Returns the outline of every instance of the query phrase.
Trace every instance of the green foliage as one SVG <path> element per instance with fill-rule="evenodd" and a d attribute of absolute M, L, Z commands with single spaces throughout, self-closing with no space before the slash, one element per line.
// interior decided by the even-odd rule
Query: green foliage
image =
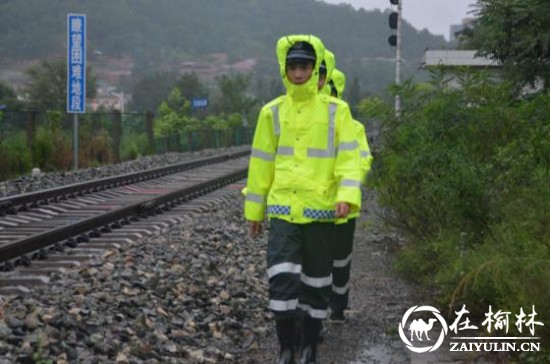
<path fill-rule="evenodd" d="M 71 138 L 68 134 L 57 128 L 46 125 L 38 127 L 36 131 L 32 147 L 33 164 L 45 171 L 54 170 L 69 170 L 72 164 L 72 143 Z"/>
<path fill-rule="evenodd" d="M 132 96 L 132 100 L 129 106 L 130 110 L 141 111 L 154 111 L 158 109 L 162 101 L 166 99 L 176 84 L 177 75 L 173 72 L 155 72 L 141 77 L 131 90 Z"/>
<path fill-rule="evenodd" d="M 121 160 L 132 160 L 144 155 L 148 155 L 148 144 L 147 135 L 144 133 L 140 134 L 125 134 L 123 140 L 121 144 Z"/>
<path fill-rule="evenodd" d="M 113 163 L 114 159 L 112 141 L 110 135 L 106 129 L 101 128 L 90 134 L 86 133 L 82 129 L 80 133 L 79 158 L 79 165 L 81 168 L 90 167 L 96 167 Z"/>
<path fill-rule="evenodd" d="M 189 101 L 183 98 L 180 91 L 177 87 L 174 87 L 167 100 L 162 102 L 157 112 L 157 117 L 155 120 L 155 135 L 168 135 L 185 131 L 196 130 L 202 128 L 198 119 L 189 115 L 191 109 Z"/>
<path fill-rule="evenodd" d="M 17 101 L 17 97 L 16 94 L 12 88 L 4 82 L 0 80 L 0 105 L 5 105 L 9 109 L 18 105 L 20 103 Z M 0 120 L 1 122 L 1 117 Z"/>
<path fill-rule="evenodd" d="M 23 132 L 19 132 L 4 140 L 0 140 L 0 180 L 2 180 L 22 174 L 28 173 L 32 166 L 32 161 L 31 154 L 27 146 L 26 136 Z"/>
<path fill-rule="evenodd" d="M 44 60 L 39 65 L 31 67 L 26 71 L 29 78 L 29 82 L 26 91 L 28 93 L 29 103 L 32 108 L 40 110 L 66 110 L 67 94 L 67 66 L 66 59 L 59 59 L 55 60 Z M 86 98 L 93 98 L 96 92 L 95 77 L 92 73 L 91 68 L 87 66 L 86 73 Z"/>
<path fill-rule="evenodd" d="M 41 0 L 28 0 L 23 3 L 12 1 L 0 1 L 0 23 L 3 36 L 0 41 L 0 54 L 8 54 L 16 58 L 40 58 L 56 52 L 62 52 L 66 28 L 59 14 L 78 12 L 87 14 L 89 51 L 100 50 L 104 53 L 115 54 L 133 54 L 143 59 L 145 66 L 150 59 L 169 60 L 176 54 L 202 54 L 226 52 L 237 60 L 262 54 L 272 56 L 275 41 L 278 37 L 290 33 L 318 34 L 335 52 L 343 57 L 392 57 L 393 52 L 387 43 L 388 32 L 387 15 L 379 11 L 357 11 L 348 5 L 331 5 L 313 0 L 257 0 L 253 1 L 231 0 L 208 2 L 200 0 L 165 0 L 161 6 L 145 0 L 135 0 L 130 3 L 99 0 L 92 3 L 77 1 L 56 1 L 45 6 Z M 444 39 L 413 28 L 408 22 L 404 21 L 403 30 L 408 36 L 404 46 L 405 58 L 420 58 L 426 47 L 434 48 L 445 43 Z"/>
<path fill-rule="evenodd" d="M 224 75 L 217 79 L 218 87 L 221 93 L 221 99 L 218 103 L 220 112 L 224 114 L 239 113 L 247 115 L 257 101 L 246 93 L 250 82 L 250 76 L 237 74 L 235 75 Z"/>
<path fill-rule="evenodd" d="M 226 53 L 230 62 L 251 58 L 257 58 L 259 73 L 277 74 L 274 57 L 275 42 L 281 36 L 291 33 L 315 34 L 320 36 L 324 42 L 337 56 L 338 67 L 352 79 L 354 75 L 358 76 L 363 90 L 380 92 L 394 79 L 394 50 L 387 43 L 389 32 L 386 13 L 379 11 L 354 10 L 350 5 L 332 5 L 314 0 L 256 0 L 252 1 L 234 0 L 214 1 L 192 0 L 164 0 L 161 6 L 146 0 L 122 1 L 97 0 L 92 2 L 72 0 L 51 2 L 45 7 L 42 0 L 25 0 L 24 2 L 0 0 L 0 53 L 14 59 L 43 59 L 52 55 L 65 55 L 66 19 L 60 15 L 75 12 L 88 14 L 88 54 L 98 50 L 106 56 L 129 55 L 134 62 L 134 75 L 146 75 L 155 70 L 177 68 L 182 61 L 197 60 L 207 54 Z M 426 48 L 437 49 L 448 45 L 443 37 L 415 29 L 405 20 L 402 28 L 407 40 L 403 42 L 404 69 L 409 76 L 417 72 L 417 66 Z M 137 111 L 156 110 L 160 104 L 157 97 L 151 96 L 151 104 L 146 104 L 147 99 L 140 96 L 134 104 Z M 165 88 L 163 99 L 171 89 L 173 84 Z M 192 96 L 207 96 L 186 94 L 182 89 L 183 95 L 188 99 Z M 265 91 L 273 91 L 269 80 Z"/>
<path fill-rule="evenodd" d="M 393 212 L 386 220 L 402 230 L 409 242 L 400 255 L 398 266 L 406 276 L 438 290 L 441 302 L 452 307 L 466 303 L 473 311 L 482 312 L 491 304 L 507 309 L 536 306 L 538 312 L 550 312 L 550 291 L 539 289 L 541 283 L 550 280 L 550 155 L 550 94 L 539 94 L 524 100 L 513 98 L 514 88 L 507 84 L 495 85 L 486 75 L 468 72 L 458 74 L 462 89 L 443 89 L 439 87 L 441 79 L 436 77 L 431 87 L 405 82 L 402 88 L 393 90 L 402 94 L 404 107 L 401 118 L 397 121 L 390 105 L 385 106 L 377 99 L 364 100 L 359 108 L 368 116 L 383 119 L 382 150 L 375 155 L 373 172 L 370 177 L 370 184 L 378 190 L 381 204 Z M 542 335 L 546 340 L 550 339 L 548 328 L 542 328 Z"/>
<path fill-rule="evenodd" d="M 196 97 L 207 98 L 209 94 L 208 90 L 200 81 L 196 73 L 188 74 L 181 75 L 176 82 L 176 86 L 180 91 L 182 96 L 187 100 L 191 100 Z"/>
<path fill-rule="evenodd" d="M 550 61 L 550 3 L 546 0 L 478 0 L 476 6 L 476 14 L 477 18 L 476 25 L 469 40 L 469 45 L 481 53 L 503 62 L 505 69 L 505 75 L 517 85 L 519 89 L 527 84 L 534 85 L 538 78 L 542 80 L 547 90 L 550 84 L 550 71 L 548 65 Z"/>

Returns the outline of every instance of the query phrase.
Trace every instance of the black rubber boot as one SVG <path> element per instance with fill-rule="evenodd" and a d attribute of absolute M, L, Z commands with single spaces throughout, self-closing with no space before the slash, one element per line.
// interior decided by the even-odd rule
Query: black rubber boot
<path fill-rule="evenodd" d="M 300 359 L 300 364 L 316 364 L 316 356 L 317 344 L 319 340 L 319 337 L 322 326 L 321 320 L 312 318 L 308 316 L 304 321 L 302 342 L 303 342 Z"/>
<path fill-rule="evenodd" d="M 276 328 L 280 346 L 280 350 L 278 358 L 276 364 L 294 364 L 294 352 L 295 324 L 294 326 L 295 320 L 294 316 L 289 318 L 284 318 L 276 319 Z"/>

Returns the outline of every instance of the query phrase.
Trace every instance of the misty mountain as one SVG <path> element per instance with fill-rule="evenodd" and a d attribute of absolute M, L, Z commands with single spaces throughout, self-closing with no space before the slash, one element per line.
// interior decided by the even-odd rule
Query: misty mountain
<path fill-rule="evenodd" d="M 376 78 L 380 72 L 370 72 L 369 68 L 394 57 L 394 50 L 386 43 L 391 31 L 388 26 L 388 14 L 377 11 L 356 10 L 348 5 L 332 5 L 312 0 L 81 0 L 0 0 L 0 62 L 24 59 L 41 59 L 54 56 L 64 56 L 66 51 L 66 31 L 67 13 L 82 13 L 87 15 L 88 53 L 98 51 L 107 56 L 127 55 L 133 58 L 137 66 L 146 64 L 149 68 L 194 59 L 199 56 L 214 53 L 225 53 L 234 61 L 250 58 L 274 62 L 276 40 L 283 35 L 293 33 L 310 33 L 318 35 L 336 55 L 339 68 L 354 74 L 372 73 L 371 79 L 361 81 L 365 83 L 378 82 Z M 408 22 L 403 23 L 403 53 L 411 73 L 415 70 L 426 48 L 438 48 L 447 43 L 443 37 L 414 29 Z M 383 75 L 391 71 L 391 66 L 386 65 Z"/>

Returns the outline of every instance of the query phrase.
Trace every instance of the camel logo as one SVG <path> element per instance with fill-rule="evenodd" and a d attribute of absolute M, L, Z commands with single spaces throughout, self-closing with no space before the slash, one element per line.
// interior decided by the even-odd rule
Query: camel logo
<path fill-rule="evenodd" d="M 409 350 L 419 353 L 430 352 L 434 351 L 439 348 L 442 344 L 448 329 L 446 322 L 437 309 L 431 306 L 413 306 L 407 310 L 403 317 L 402 321 L 399 325 L 399 334 L 402 340 L 406 345 Z M 421 342 L 433 340 L 427 335 L 432 329 L 436 321 L 441 325 L 441 331 L 437 340 L 432 346 L 415 346 L 412 342 L 414 341 Z M 404 331 L 411 315 L 420 312 L 429 312 L 436 318 L 429 318 L 426 323 L 425 319 L 420 318 L 412 320 L 408 326 L 408 330 L 410 331 L 410 340 L 407 336 Z"/>

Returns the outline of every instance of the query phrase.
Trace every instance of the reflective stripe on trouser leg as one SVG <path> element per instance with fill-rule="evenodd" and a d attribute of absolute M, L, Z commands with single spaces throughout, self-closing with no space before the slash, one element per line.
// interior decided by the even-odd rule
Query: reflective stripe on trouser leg
<path fill-rule="evenodd" d="M 267 272 L 269 280 L 269 306 L 276 317 L 286 317 L 294 315 L 296 309 L 301 288 L 300 275 L 302 270 L 301 261 L 301 246 L 302 234 L 300 225 L 292 224 L 280 219 L 273 218 L 270 222 L 270 227 L 268 236 L 267 257 Z"/>
<path fill-rule="evenodd" d="M 324 319 L 327 317 L 331 286 L 331 272 L 332 256 L 330 250 L 330 242 L 334 224 L 332 222 L 326 223 L 321 223 L 316 222 L 303 225 L 304 233 L 304 237 L 302 249 L 302 272 L 301 276 L 302 288 L 298 307 L 308 313 L 310 317 L 317 319 Z"/>
<path fill-rule="evenodd" d="M 330 306 L 332 311 L 342 311 L 346 309 L 348 305 L 349 293 L 349 284 L 353 243 L 353 239 L 356 223 L 356 219 L 351 219 L 343 224 L 334 225 L 334 237 L 331 241 L 331 250 L 333 258 L 332 269 L 333 282 L 330 297 Z"/>

